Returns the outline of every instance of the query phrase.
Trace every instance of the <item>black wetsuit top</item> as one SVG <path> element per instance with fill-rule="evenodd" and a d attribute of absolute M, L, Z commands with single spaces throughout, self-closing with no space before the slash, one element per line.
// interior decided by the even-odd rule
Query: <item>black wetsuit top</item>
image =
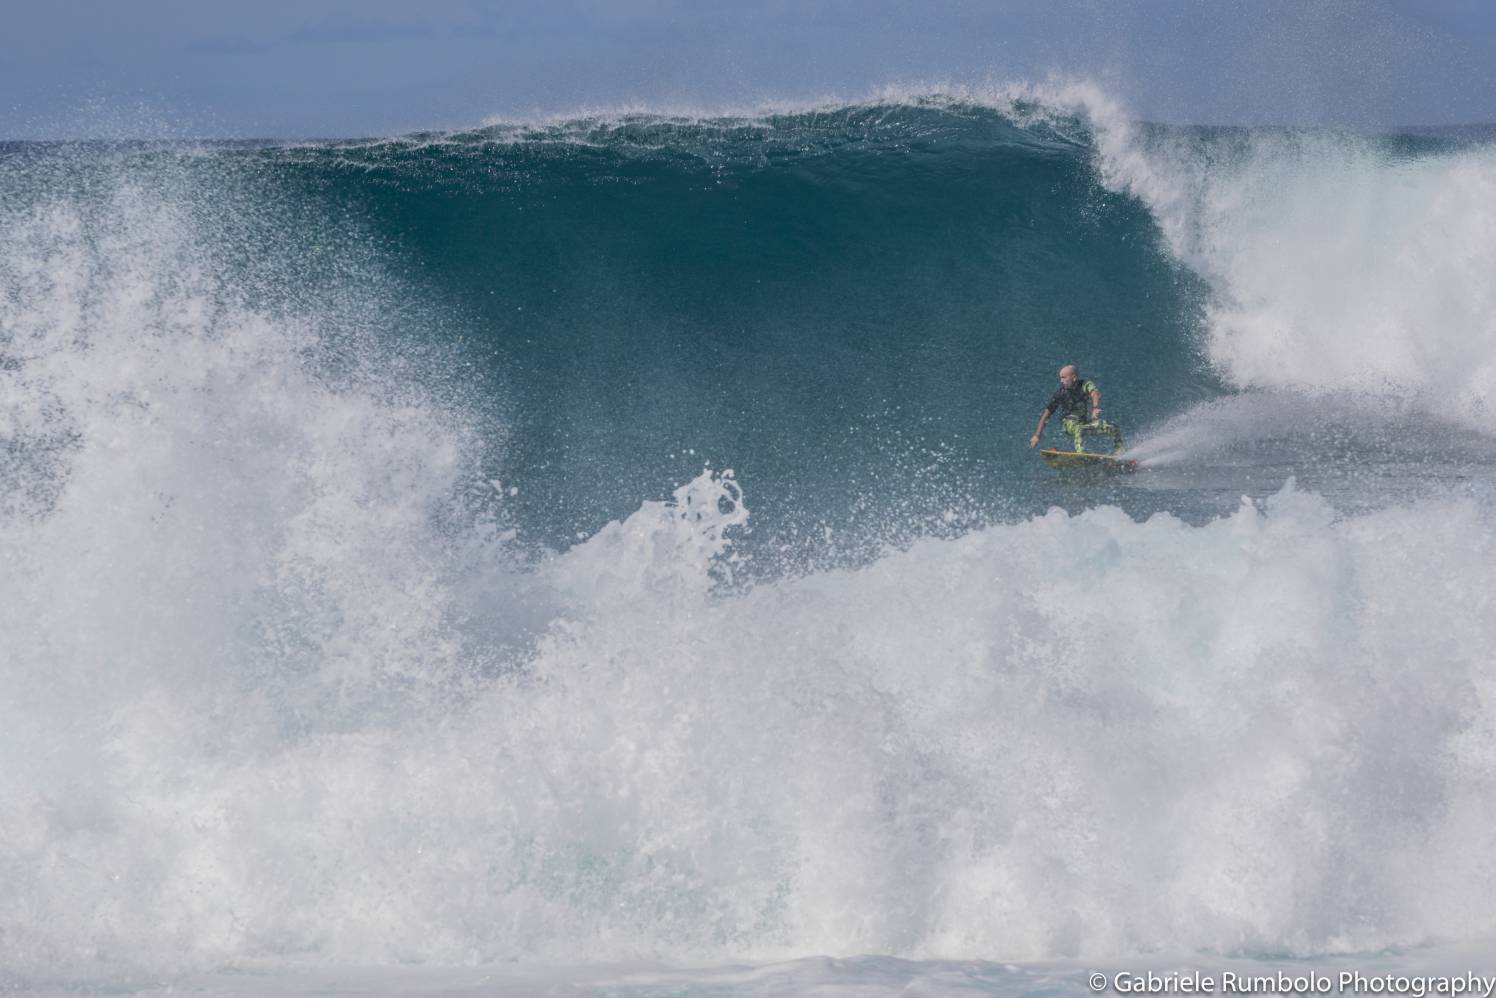
<path fill-rule="evenodd" d="M 1046 407 L 1046 412 L 1052 416 L 1057 408 L 1061 410 L 1063 417 L 1085 420 L 1089 418 L 1090 406 L 1090 394 L 1098 389 L 1092 380 L 1079 380 L 1070 388 L 1061 387 L 1053 395 Z"/>

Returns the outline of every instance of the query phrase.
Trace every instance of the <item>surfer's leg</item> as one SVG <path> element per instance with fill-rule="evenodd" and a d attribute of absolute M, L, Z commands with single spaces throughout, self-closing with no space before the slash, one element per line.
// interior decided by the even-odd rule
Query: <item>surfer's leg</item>
<path fill-rule="evenodd" d="M 1062 422 L 1062 429 L 1071 435 L 1074 443 L 1074 451 L 1079 454 L 1084 452 L 1083 438 L 1084 424 L 1074 417 L 1063 417 Z"/>
<path fill-rule="evenodd" d="M 1111 452 L 1115 453 L 1121 450 L 1123 442 L 1120 428 L 1102 419 L 1095 419 L 1079 426 L 1077 435 L 1079 440 L 1079 434 L 1092 435 L 1104 434 L 1109 436 L 1112 444 Z"/>

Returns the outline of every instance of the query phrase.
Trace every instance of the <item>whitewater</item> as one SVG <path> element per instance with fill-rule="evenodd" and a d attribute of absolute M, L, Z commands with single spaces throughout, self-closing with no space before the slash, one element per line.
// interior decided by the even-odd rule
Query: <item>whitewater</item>
<path fill-rule="evenodd" d="M 882 92 L 866 100 L 713 114 L 628 110 L 365 142 L 0 145 L 0 987 L 28 993 L 1094 994 L 1088 974 L 1162 973 L 1446 978 L 1496 971 L 1496 501 L 1496 145 L 1489 134 L 1197 128 L 1139 124 L 1095 85 Z M 1026 447 L 1059 365 L 1072 361 L 1099 381 L 1142 469 L 1125 479 L 1065 480 Z"/>

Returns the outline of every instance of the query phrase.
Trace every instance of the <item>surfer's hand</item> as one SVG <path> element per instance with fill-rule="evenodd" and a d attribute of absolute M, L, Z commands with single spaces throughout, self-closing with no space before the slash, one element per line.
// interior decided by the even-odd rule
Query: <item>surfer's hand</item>
<path fill-rule="evenodd" d="M 1039 441 L 1039 436 L 1036 434 L 1031 437 L 1030 444 L 1031 448 L 1036 447 Z"/>

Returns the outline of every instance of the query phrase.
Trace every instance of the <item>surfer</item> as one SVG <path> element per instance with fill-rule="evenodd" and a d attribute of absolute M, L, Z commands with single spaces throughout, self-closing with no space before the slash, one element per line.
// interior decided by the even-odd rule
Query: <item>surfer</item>
<path fill-rule="evenodd" d="M 1031 437 L 1030 448 L 1037 446 L 1048 421 L 1058 408 L 1062 414 L 1062 427 L 1073 439 L 1075 453 L 1085 453 L 1083 438 L 1088 435 L 1105 434 L 1112 438 L 1112 454 L 1122 449 L 1122 436 L 1119 428 L 1101 419 L 1101 393 L 1093 381 L 1082 379 L 1074 365 L 1066 365 L 1059 370 L 1060 387 L 1050 399 L 1041 416 L 1035 434 Z"/>

